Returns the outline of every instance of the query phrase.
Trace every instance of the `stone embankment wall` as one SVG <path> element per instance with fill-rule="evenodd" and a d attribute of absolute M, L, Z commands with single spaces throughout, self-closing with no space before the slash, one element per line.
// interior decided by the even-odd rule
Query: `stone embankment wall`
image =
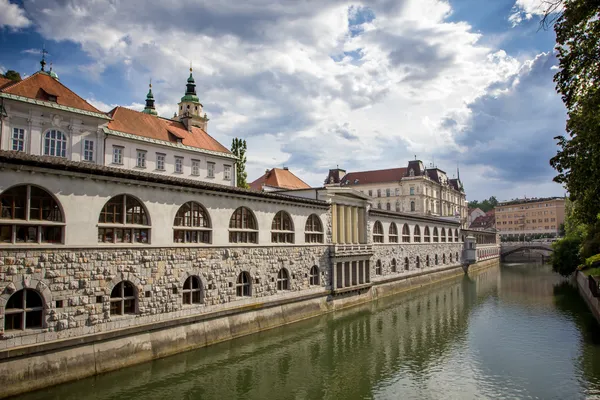
<path fill-rule="evenodd" d="M 576 271 L 576 280 L 579 291 L 581 295 L 584 299 L 597 321 L 600 323 L 600 298 L 594 297 L 589 287 L 588 278 L 585 274 L 580 271 Z"/>
<path fill-rule="evenodd" d="M 175 256 L 182 250 L 141 250 L 139 255 L 125 250 L 123 254 L 130 258 L 132 264 L 111 261 L 107 254 L 85 257 L 74 251 L 63 254 L 68 260 L 53 255 L 35 265 L 34 260 L 44 252 L 31 252 L 26 255 L 31 265 L 16 267 L 4 258 L 3 272 L 9 269 L 16 282 L 23 278 L 21 267 L 32 276 L 26 284 L 35 285 L 47 295 L 48 288 L 42 287 L 45 279 L 54 279 L 48 286 L 56 285 L 58 299 L 61 288 L 67 292 L 80 291 L 81 295 L 62 310 L 54 310 L 56 318 L 49 322 L 56 328 L 67 323 L 64 331 L 48 328 L 38 334 L 39 344 L 22 345 L 0 352 L 0 385 L 5 388 L 0 397 L 12 395 L 113 370 L 298 321 L 386 296 L 410 290 L 463 274 L 462 267 L 456 264 L 441 265 L 390 274 L 373 281 L 373 286 L 366 291 L 333 297 L 326 286 L 307 289 L 306 274 L 311 265 L 323 265 L 328 259 L 327 247 L 316 247 L 309 251 L 305 248 L 288 250 L 305 261 L 287 264 L 294 281 L 286 293 L 277 292 L 272 278 L 286 261 L 286 256 L 280 247 L 274 250 L 243 249 L 229 250 L 193 249 L 189 251 L 203 254 L 208 265 L 215 265 L 204 272 L 198 271 L 208 289 L 203 312 L 193 311 L 182 305 L 171 289 L 179 287 L 188 270 L 195 268 L 187 257 L 198 257 L 198 253 Z M 148 299 L 140 298 L 140 315 L 106 318 L 105 304 L 91 304 L 97 293 L 108 293 L 116 280 L 126 278 L 135 281 L 139 292 L 158 284 Z M 258 299 L 233 300 L 230 283 L 241 268 L 251 270 Z M 471 266 L 471 271 L 499 263 L 496 258 Z M 90 275 L 88 284 L 74 289 L 74 282 L 81 282 L 86 274 Z M 133 268 L 139 260 L 135 257 L 145 258 L 143 267 Z M 260 264 L 253 265 L 253 257 L 265 257 Z M 47 272 L 57 270 L 54 278 L 45 278 Z M 267 258 L 271 267 L 260 268 Z M 62 332 L 66 333 L 60 339 L 50 340 Z M 57 268 L 51 268 L 52 262 L 56 262 Z M 169 308 L 173 311 L 160 314 Z M 459 246 L 446 244 L 439 246 Z"/>

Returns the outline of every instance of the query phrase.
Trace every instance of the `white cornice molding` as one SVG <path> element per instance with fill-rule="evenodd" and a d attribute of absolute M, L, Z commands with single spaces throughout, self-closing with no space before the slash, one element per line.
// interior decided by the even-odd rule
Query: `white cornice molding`
<path fill-rule="evenodd" d="M 103 119 L 108 120 L 113 119 L 104 114 L 100 113 L 92 112 L 71 107 L 61 105 L 51 102 L 39 100 L 11 94 L 7 93 L 0 93 L 0 98 L 4 98 L 8 99 L 27 103 L 60 110 L 74 113 Z"/>

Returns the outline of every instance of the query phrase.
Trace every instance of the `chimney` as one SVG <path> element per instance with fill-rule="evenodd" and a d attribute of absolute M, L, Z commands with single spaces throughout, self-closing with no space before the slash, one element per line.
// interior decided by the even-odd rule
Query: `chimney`
<path fill-rule="evenodd" d="M 284 165 L 283 170 L 287 170 L 286 171 L 290 169 L 286 166 L 285 167 Z"/>
<path fill-rule="evenodd" d="M 182 116 L 181 114 L 180 120 L 185 126 L 189 133 L 190 132 L 192 131 L 192 116 L 189 112 L 185 112 Z"/>

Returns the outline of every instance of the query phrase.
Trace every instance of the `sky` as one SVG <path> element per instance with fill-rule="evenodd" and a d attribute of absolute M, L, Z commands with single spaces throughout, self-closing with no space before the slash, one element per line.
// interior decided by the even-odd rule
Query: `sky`
<path fill-rule="evenodd" d="M 248 140 L 247 167 L 249 181 L 256 179 L 268 168 L 285 166 L 312 186 L 321 186 L 331 167 L 354 171 L 402 167 L 415 158 L 446 171 L 451 179 L 459 169 L 468 200 L 482 200 L 493 195 L 500 200 L 527 197 L 563 196 L 566 190 L 551 181 L 555 174 L 548 161 L 558 151 L 554 137 L 565 133 L 566 111 L 554 88 L 553 77 L 557 69 L 554 31 L 540 29 L 541 0 L 382 0 L 360 1 L 336 0 L 176 0 L 0 0 L 0 71 L 17 70 L 24 76 L 38 71 L 43 46 L 61 82 L 104 112 L 118 105 L 142 110 L 150 79 L 159 115 L 171 118 L 184 91 L 191 63 L 199 97 L 210 119 L 207 132 L 228 147 L 235 136 Z"/>

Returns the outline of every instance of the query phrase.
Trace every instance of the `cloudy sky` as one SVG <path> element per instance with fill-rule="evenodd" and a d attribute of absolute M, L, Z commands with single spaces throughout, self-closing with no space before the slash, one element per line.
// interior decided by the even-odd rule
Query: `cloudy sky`
<path fill-rule="evenodd" d="M 377 0 L 365 1 L 331 0 L 158 0 L 0 0 L 0 70 L 14 69 L 27 76 L 39 69 L 40 49 L 44 45 L 62 82 L 105 112 L 117 104 L 141 110 L 150 78 L 160 115 L 171 117 L 184 90 L 191 61 L 199 95 L 210 119 L 209 132 L 228 147 L 233 136 L 247 139 L 249 180 L 257 179 L 267 168 L 284 165 L 313 186 L 322 184 L 328 169 L 338 166 L 349 171 L 401 167 L 415 157 L 455 175 L 458 164 L 469 200 L 498 196 L 500 200 L 522 197 L 564 195 L 563 188 L 551 182 L 554 172 L 547 161 L 557 152 L 553 137 L 564 133 L 565 110 L 551 80 L 556 70 L 553 31 L 539 30 L 540 0 Z"/>

